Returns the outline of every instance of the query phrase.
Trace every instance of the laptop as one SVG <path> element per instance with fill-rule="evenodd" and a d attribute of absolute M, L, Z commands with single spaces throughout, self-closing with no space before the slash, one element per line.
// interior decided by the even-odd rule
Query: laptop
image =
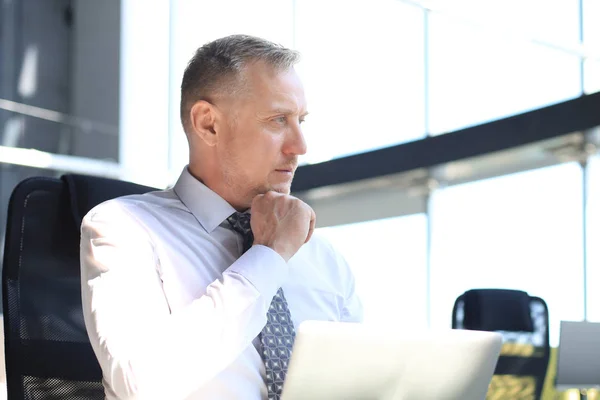
<path fill-rule="evenodd" d="M 362 324 L 318 321 L 306 321 L 299 325 L 281 400 L 356 400 L 360 399 L 381 400 L 446 400 L 484 400 L 499 356 L 502 343 L 501 335 L 497 333 L 463 330 L 405 332 L 379 328 Z"/>
<path fill-rule="evenodd" d="M 600 323 L 567 321 L 561 321 L 557 365 L 557 373 L 555 382 L 557 390 L 600 388 Z"/>

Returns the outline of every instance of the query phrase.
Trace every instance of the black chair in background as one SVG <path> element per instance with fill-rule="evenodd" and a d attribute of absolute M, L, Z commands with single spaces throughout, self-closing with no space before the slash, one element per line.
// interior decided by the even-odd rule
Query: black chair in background
<path fill-rule="evenodd" d="M 81 220 L 90 209 L 103 201 L 124 195 L 144 193 L 155 189 L 122 181 L 77 175 L 64 175 L 61 179 L 45 178 L 28 178 L 16 186 L 9 201 L 2 282 L 3 295 L 6 371 L 8 400 L 104 399 L 101 370 L 89 342 L 84 324 L 81 305 L 79 245 Z"/>
<path fill-rule="evenodd" d="M 502 334 L 504 343 L 495 371 L 487 398 L 497 400 L 540 399 L 541 397 L 550 357 L 549 332 L 549 318 L 547 305 L 541 298 L 530 296 L 525 292 L 513 290 L 491 289 L 469 290 L 456 299 L 453 310 L 452 325 L 453 329 L 466 329 L 498 332 Z"/>

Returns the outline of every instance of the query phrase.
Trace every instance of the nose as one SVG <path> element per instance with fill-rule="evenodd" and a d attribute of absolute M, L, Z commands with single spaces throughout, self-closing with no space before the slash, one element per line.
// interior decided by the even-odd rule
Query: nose
<path fill-rule="evenodd" d="M 295 124 L 291 125 L 288 134 L 283 152 L 287 155 L 292 155 L 297 156 L 306 154 L 307 150 L 307 146 L 306 142 L 300 123 L 296 122 Z"/>

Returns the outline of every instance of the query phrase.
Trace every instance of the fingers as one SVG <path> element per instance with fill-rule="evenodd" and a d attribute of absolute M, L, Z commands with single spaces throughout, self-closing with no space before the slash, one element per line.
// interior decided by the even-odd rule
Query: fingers
<path fill-rule="evenodd" d="M 251 205 L 251 209 L 256 208 L 260 203 L 265 195 L 266 194 L 257 194 L 253 199 Z"/>
<path fill-rule="evenodd" d="M 316 227 L 316 214 L 311 207 L 296 197 L 270 191 L 254 197 L 251 206 L 252 210 L 251 225 L 254 235 L 254 243 L 264 245 L 272 248 L 280 254 L 287 260 L 296 253 L 299 248 L 310 240 Z"/>

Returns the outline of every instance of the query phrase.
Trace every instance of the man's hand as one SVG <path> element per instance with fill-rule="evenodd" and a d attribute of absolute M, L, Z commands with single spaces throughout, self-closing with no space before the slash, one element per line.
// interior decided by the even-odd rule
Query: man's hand
<path fill-rule="evenodd" d="M 254 244 L 264 245 L 271 248 L 282 256 L 286 262 L 295 254 L 304 243 L 308 242 L 314 231 L 316 216 L 312 208 L 300 200 L 292 196 L 270 191 L 264 194 L 258 195 L 253 199 L 251 207 L 251 226 L 254 237 Z"/>

